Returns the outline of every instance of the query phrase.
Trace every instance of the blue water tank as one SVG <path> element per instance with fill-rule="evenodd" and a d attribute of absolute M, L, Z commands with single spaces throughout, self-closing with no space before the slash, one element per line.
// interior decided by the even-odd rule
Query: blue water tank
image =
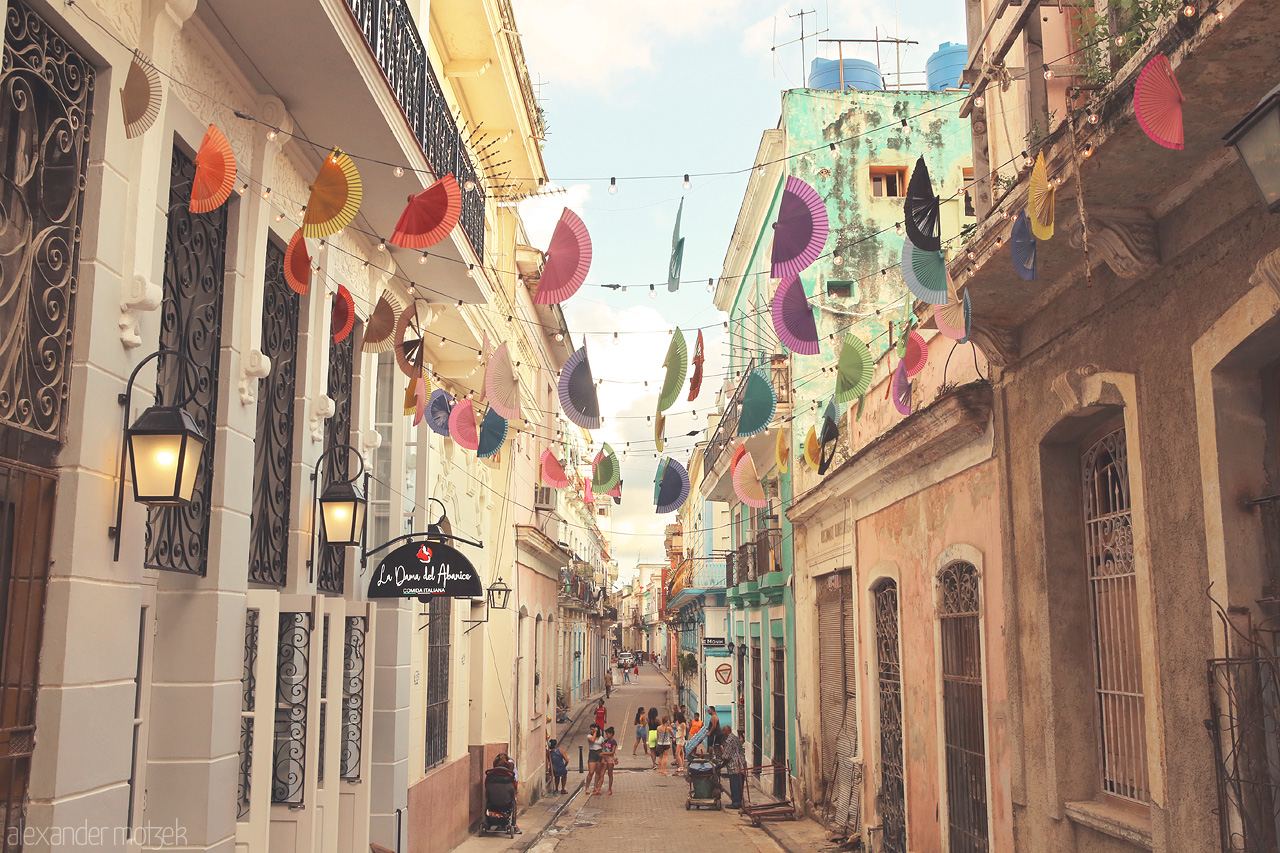
<path fill-rule="evenodd" d="M 845 89 L 868 90 L 883 90 L 883 80 L 880 70 L 873 62 L 846 57 L 843 61 L 843 81 Z M 841 87 L 841 62 L 836 60 L 817 58 L 811 61 L 811 68 L 808 80 L 808 88 L 839 91 Z"/>
<path fill-rule="evenodd" d="M 967 62 L 968 50 L 966 45 L 947 42 L 940 45 L 937 51 L 932 54 L 926 62 L 926 73 L 928 89 L 935 91 L 960 88 L 960 77 Z"/>

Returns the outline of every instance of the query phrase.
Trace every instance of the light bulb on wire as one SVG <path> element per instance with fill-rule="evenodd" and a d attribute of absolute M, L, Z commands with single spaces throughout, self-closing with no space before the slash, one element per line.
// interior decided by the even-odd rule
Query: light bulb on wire
<path fill-rule="evenodd" d="M 840 159 L 840 152 L 835 143 L 834 142 L 829 144 L 829 149 L 832 159 Z"/>
<path fill-rule="evenodd" d="M 398 178 L 403 176 L 404 172 L 403 167 L 399 166 L 395 166 L 393 170 L 394 176 Z"/>
<path fill-rule="evenodd" d="M 656 289 L 654 284 L 649 284 L 649 299 L 656 299 Z"/>
<path fill-rule="evenodd" d="M 618 191 L 617 182 L 616 177 L 610 177 L 610 185 L 608 191 L 610 195 L 616 195 Z"/>
<path fill-rule="evenodd" d="M 691 184 L 690 175 L 686 173 L 683 178 L 683 187 L 686 191 L 691 189 Z"/>
<path fill-rule="evenodd" d="M 714 293 L 714 282 L 713 278 L 709 278 L 707 285 L 707 293 Z"/>

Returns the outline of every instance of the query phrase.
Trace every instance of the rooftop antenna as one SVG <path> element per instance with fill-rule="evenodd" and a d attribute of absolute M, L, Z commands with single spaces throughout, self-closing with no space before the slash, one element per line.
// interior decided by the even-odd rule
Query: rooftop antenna
<path fill-rule="evenodd" d="M 856 44 L 871 43 L 876 44 L 877 68 L 879 68 L 880 62 L 879 45 L 883 43 L 891 43 L 899 46 L 903 44 L 919 44 L 915 41 L 888 37 L 882 38 L 878 37 L 878 26 L 876 32 L 876 38 L 872 39 L 819 39 L 819 43 L 836 43 L 838 47 L 840 74 L 840 87 L 843 92 L 845 88 L 843 57 L 843 44 L 848 43 Z M 901 88 L 901 74 L 899 66 L 898 75 L 898 87 Z"/>
<path fill-rule="evenodd" d="M 802 62 L 801 77 L 800 75 L 801 86 L 805 86 L 807 78 L 807 68 L 805 60 L 805 23 L 804 16 L 816 14 L 815 10 L 803 10 L 803 9 L 795 14 L 789 14 L 788 17 L 800 19 L 800 26 L 801 32 L 799 41 L 801 50 Z"/>

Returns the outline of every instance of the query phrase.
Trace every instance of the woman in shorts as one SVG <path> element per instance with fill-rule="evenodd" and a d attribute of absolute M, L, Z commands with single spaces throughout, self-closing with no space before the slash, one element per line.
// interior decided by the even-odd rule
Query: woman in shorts
<path fill-rule="evenodd" d="M 636 713 L 634 722 L 636 743 L 633 746 L 633 756 L 636 755 L 637 748 L 643 747 L 644 753 L 648 755 L 647 734 L 648 730 L 645 720 L 645 710 L 644 706 L 640 706 Z"/>

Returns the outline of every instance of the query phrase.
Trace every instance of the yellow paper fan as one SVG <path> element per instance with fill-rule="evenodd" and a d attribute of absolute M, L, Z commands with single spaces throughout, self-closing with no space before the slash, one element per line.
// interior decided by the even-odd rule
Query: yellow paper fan
<path fill-rule="evenodd" d="M 789 439 L 787 430 L 779 428 L 777 432 L 776 443 L 776 457 L 779 473 L 787 473 L 789 462 Z"/>
<path fill-rule="evenodd" d="M 1052 238 L 1054 233 L 1054 208 L 1056 188 L 1048 178 L 1043 152 L 1039 152 L 1030 177 L 1030 188 L 1029 217 L 1032 230 L 1037 239 L 1048 240 Z"/>
<path fill-rule="evenodd" d="M 339 149 L 335 148 L 325 160 L 312 186 L 303 221 L 304 237 L 316 239 L 327 237 L 346 227 L 354 218 L 359 209 L 362 198 L 362 183 L 354 162 Z"/>

